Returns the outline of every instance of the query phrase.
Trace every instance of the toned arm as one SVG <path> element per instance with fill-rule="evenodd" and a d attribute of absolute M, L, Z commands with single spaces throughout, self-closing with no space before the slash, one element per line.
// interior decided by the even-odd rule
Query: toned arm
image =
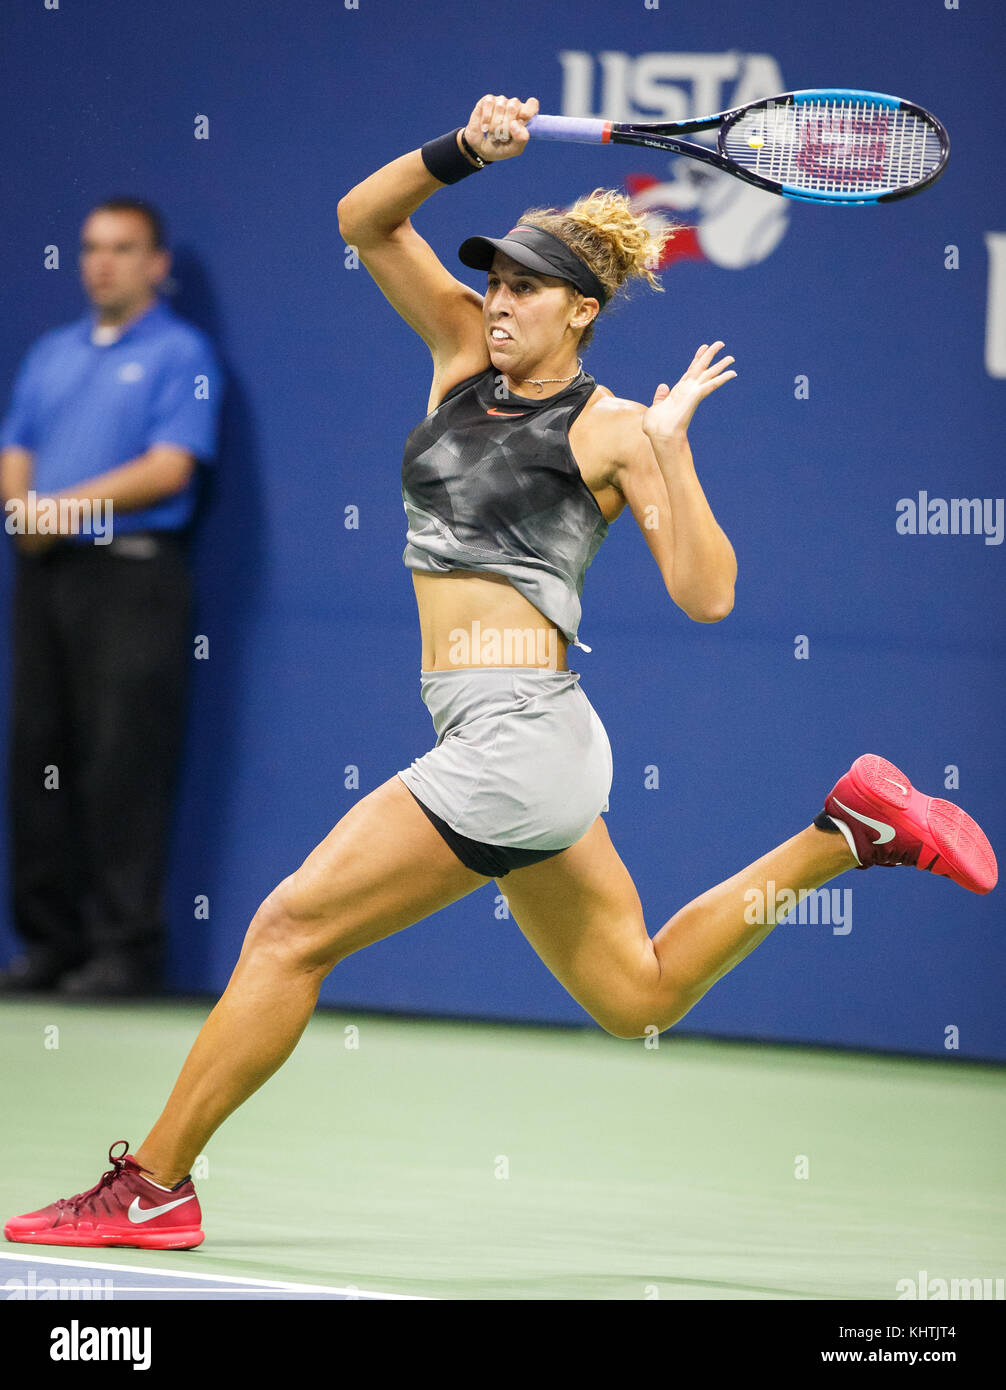
<path fill-rule="evenodd" d="M 623 494 L 659 569 L 669 596 L 693 621 L 708 623 L 720 621 L 732 610 L 737 567 L 733 548 L 714 517 L 697 476 L 686 434 L 652 442 L 641 426 L 648 409 L 639 403 L 624 401 L 614 482 Z"/>
<path fill-rule="evenodd" d="M 339 231 L 348 245 L 355 246 L 362 262 L 392 306 L 428 346 L 438 369 L 457 358 L 485 353 L 481 295 L 462 283 L 443 266 L 427 242 L 416 232 L 409 218 L 434 192 L 446 187 L 427 170 L 418 148 L 384 165 L 348 192 L 338 203 Z M 523 124 L 537 112 L 537 100 L 521 103 L 514 98 L 500 106 L 500 99 L 486 96 L 474 109 L 464 133 L 473 149 L 490 164 L 520 153 L 529 138 Z M 482 125 L 510 121 L 511 141 L 502 154 L 483 133 Z M 466 158 L 457 137 L 459 151 Z"/>

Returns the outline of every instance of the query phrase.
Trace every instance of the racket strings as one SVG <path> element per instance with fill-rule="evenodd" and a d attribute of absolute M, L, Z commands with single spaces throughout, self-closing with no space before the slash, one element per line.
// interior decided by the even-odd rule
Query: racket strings
<path fill-rule="evenodd" d="M 937 132 L 912 112 L 863 100 L 823 99 L 810 102 L 765 107 L 747 113 L 726 133 L 724 152 L 739 165 L 769 179 L 817 194 L 866 194 L 913 185 L 935 171 L 944 155 Z"/>

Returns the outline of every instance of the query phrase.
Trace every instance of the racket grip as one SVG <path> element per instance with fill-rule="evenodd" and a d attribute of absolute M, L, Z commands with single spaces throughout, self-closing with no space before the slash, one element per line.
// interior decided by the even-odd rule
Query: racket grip
<path fill-rule="evenodd" d="M 546 115 L 536 115 L 527 122 L 527 129 L 531 137 L 544 139 L 586 143 L 606 143 L 610 132 L 610 122 L 594 118 L 583 118 Z"/>

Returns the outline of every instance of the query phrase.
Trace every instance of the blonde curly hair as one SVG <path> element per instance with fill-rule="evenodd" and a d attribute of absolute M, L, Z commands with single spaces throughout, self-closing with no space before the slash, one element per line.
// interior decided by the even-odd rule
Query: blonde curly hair
<path fill-rule="evenodd" d="M 663 293 L 663 287 L 653 273 L 667 244 L 681 228 L 653 214 L 639 215 L 632 210 L 628 196 L 617 190 L 596 187 L 591 193 L 579 198 L 566 212 L 556 208 L 531 208 L 519 217 L 519 224 L 539 227 L 563 240 L 588 265 L 609 293 L 608 304 L 623 286 L 636 279 L 645 279 L 652 289 Z M 592 339 L 596 317 L 581 334 L 578 347 L 584 349 Z"/>

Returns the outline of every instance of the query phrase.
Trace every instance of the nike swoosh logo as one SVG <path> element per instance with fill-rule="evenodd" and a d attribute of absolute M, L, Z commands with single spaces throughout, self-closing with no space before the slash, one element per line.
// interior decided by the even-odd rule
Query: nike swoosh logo
<path fill-rule="evenodd" d="M 513 417 L 525 415 L 527 412 L 500 411 L 494 408 L 487 408 L 485 414 L 507 417 Z"/>
<path fill-rule="evenodd" d="M 909 790 L 907 787 L 892 779 L 884 777 L 884 780 L 888 781 L 891 784 L 896 786 L 901 791 L 907 795 Z"/>
<path fill-rule="evenodd" d="M 855 811 L 845 805 L 835 797 L 834 799 L 837 805 L 861 822 L 874 829 L 878 832 L 878 838 L 871 843 L 878 845 L 885 844 L 894 838 L 896 832 L 894 827 L 886 823 L 880 822 Z"/>
<path fill-rule="evenodd" d="M 135 1224 L 141 1224 L 172 1210 L 192 1200 L 191 1194 L 186 1197 L 169 1203 L 146 1209 L 140 1207 L 140 1198 L 135 1197 L 127 1212 L 129 1220 Z"/>

